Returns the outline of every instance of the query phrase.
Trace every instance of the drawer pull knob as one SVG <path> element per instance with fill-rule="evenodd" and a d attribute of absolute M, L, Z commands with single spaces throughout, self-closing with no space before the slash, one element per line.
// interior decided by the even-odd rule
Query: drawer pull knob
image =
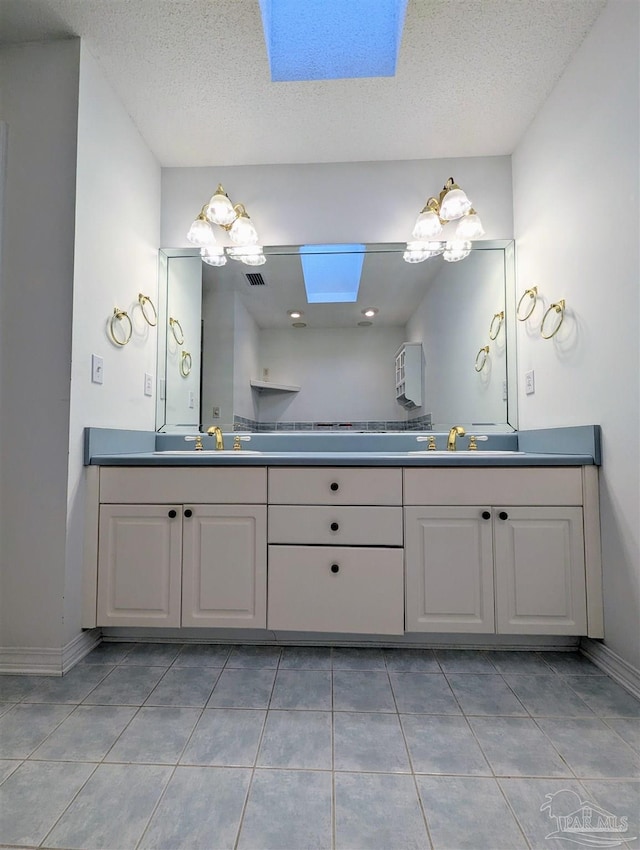
<path fill-rule="evenodd" d="M 331 567 L 331 572 L 334 573 L 338 573 L 340 568 L 338 564 L 332 564 Z"/>
<path fill-rule="evenodd" d="M 491 516 L 490 512 L 485 510 L 486 511 L 483 511 L 481 515 L 484 520 L 488 520 L 492 517 Z"/>
<path fill-rule="evenodd" d="M 191 509 L 187 509 L 184 511 L 184 515 L 186 518 L 190 518 L 191 517 L 193 512 L 192 511 Z"/>
<path fill-rule="evenodd" d="M 339 523 L 335 522 L 332 522 L 330 526 L 331 530 L 334 531 L 338 531 L 339 527 Z"/>
<path fill-rule="evenodd" d="M 177 511 L 173 509 L 172 509 L 168 511 L 168 517 L 173 519 L 174 518 L 177 516 Z"/>
<path fill-rule="evenodd" d="M 330 489 L 335 492 L 336 490 L 337 492 L 339 488 L 339 484 L 336 482 L 332 482 L 330 486 Z"/>
<path fill-rule="evenodd" d="M 508 513 L 504 511 L 500 511 L 502 512 L 499 512 L 499 518 L 502 520 L 507 520 L 508 518 Z"/>

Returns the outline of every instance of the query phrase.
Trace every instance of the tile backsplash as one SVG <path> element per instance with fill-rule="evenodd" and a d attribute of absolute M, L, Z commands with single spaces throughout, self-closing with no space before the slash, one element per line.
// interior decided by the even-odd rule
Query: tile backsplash
<path fill-rule="evenodd" d="M 426 414 L 407 420 L 398 420 L 384 421 L 378 420 L 343 422 L 313 421 L 285 422 L 280 421 L 268 422 L 262 422 L 235 415 L 233 427 L 233 431 L 247 431 L 258 433 L 280 431 L 353 432 L 421 431 L 432 429 L 432 414 Z"/>

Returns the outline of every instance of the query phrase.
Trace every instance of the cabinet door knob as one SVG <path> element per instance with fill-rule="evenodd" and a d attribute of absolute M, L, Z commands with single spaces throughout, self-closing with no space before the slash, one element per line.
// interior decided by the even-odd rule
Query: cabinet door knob
<path fill-rule="evenodd" d="M 339 488 L 339 484 L 336 482 L 332 482 L 330 485 L 330 489 L 335 492 L 336 490 L 337 492 Z"/>
<path fill-rule="evenodd" d="M 490 511 L 484 510 L 481 515 L 484 520 L 488 520 L 491 518 L 491 514 Z"/>
<path fill-rule="evenodd" d="M 191 517 L 193 513 L 191 509 L 185 509 L 184 514 L 184 515 L 186 518 L 190 518 Z"/>
<path fill-rule="evenodd" d="M 332 522 L 330 526 L 331 530 L 333 531 L 337 531 L 339 528 L 339 523 L 335 522 Z"/>
<path fill-rule="evenodd" d="M 501 520 L 507 520 L 508 518 L 508 513 L 504 511 L 500 511 L 499 514 L 500 521 Z"/>
<path fill-rule="evenodd" d="M 177 511 L 174 509 L 172 509 L 168 511 L 168 517 L 173 519 L 174 518 L 177 516 Z"/>
<path fill-rule="evenodd" d="M 340 568 L 338 564 L 332 564 L 331 567 L 331 572 L 334 573 L 338 573 Z"/>

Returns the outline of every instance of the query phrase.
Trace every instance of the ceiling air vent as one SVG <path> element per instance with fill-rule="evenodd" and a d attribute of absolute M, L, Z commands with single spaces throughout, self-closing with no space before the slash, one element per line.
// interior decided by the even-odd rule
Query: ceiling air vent
<path fill-rule="evenodd" d="M 265 286 L 266 283 L 261 273 L 248 273 L 244 276 L 246 276 L 249 286 Z"/>

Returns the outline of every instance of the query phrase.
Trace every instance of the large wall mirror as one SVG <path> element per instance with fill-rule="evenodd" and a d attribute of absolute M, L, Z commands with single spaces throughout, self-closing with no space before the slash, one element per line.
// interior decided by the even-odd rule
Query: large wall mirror
<path fill-rule="evenodd" d="M 303 271 L 303 254 L 298 246 L 264 248 L 266 264 L 254 268 L 232 260 L 219 269 L 202 263 L 197 249 L 163 249 L 160 254 L 157 430 L 176 431 L 220 425 L 224 430 L 428 430 L 443 430 L 455 423 L 496 432 L 517 428 L 516 394 L 514 288 L 514 247 L 512 241 L 481 241 L 461 262 L 448 263 L 438 256 L 417 264 L 403 262 L 404 245 L 388 244 L 331 247 L 329 278 L 336 279 L 335 256 L 343 254 L 362 267 L 356 301 L 334 301 L 335 295 L 325 293 L 327 300 L 309 303 Z M 405 343 L 420 343 L 411 350 L 420 354 L 421 397 L 416 407 L 397 396 L 396 355 Z"/>

